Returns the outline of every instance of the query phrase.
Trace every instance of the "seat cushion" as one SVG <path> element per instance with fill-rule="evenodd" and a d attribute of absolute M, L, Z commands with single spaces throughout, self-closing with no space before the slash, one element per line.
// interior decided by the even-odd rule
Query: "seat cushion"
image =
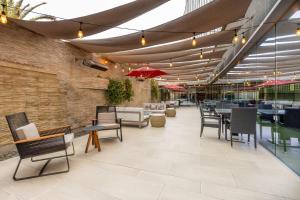
<path fill-rule="evenodd" d="M 116 122 L 116 117 L 114 112 L 108 112 L 104 113 L 98 113 L 98 124 L 103 125 L 101 124 L 114 123 Z"/>
<path fill-rule="evenodd" d="M 120 128 L 120 124 L 114 123 L 106 123 L 99 125 L 105 129 L 115 129 Z"/>
<path fill-rule="evenodd" d="M 39 137 L 40 136 L 37 128 L 35 124 L 34 123 L 30 123 L 30 124 L 17 128 L 16 131 L 20 140 L 24 139 L 28 139 L 36 137 Z"/>
<path fill-rule="evenodd" d="M 64 135 L 65 142 L 67 146 L 71 145 L 71 144 L 74 140 L 74 133 L 72 133 Z"/>

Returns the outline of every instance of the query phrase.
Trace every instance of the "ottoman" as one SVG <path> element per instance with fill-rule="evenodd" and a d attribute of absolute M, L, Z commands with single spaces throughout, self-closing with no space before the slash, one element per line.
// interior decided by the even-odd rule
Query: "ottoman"
<path fill-rule="evenodd" d="M 167 108 L 166 111 L 166 116 L 169 117 L 175 117 L 176 115 L 176 110 L 173 108 Z"/>
<path fill-rule="evenodd" d="M 152 127 L 164 127 L 166 122 L 166 119 L 164 114 L 151 114 L 150 118 L 150 122 Z"/>

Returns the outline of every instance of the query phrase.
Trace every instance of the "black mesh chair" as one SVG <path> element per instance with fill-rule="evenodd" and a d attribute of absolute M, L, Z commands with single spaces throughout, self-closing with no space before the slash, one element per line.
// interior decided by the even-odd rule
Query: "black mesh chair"
<path fill-rule="evenodd" d="M 220 140 L 221 130 L 221 117 L 219 116 L 205 115 L 204 111 L 203 110 L 202 105 L 199 106 L 200 110 L 201 124 L 200 138 L 201 137 L 202 137 L 204 127 L 218 128 L 218 137 Z"/>
<path fill-rule="evenodd" d="M 57 174 L 64 173 L 68 172 L 70 167 L 68 157 L 75 154 L 73 140 L 67 141 L 67 137 L 64 136 L 72 132 L 70 126 L 61 127 L 47 130 L 39 131 L 39 137 L 35 137 L 26 139 L 21 138 L 17 133 L 17 129 L 30 123 L 25 112 L 20 112 L 22 113 L 18 113 L 6 116 L 6 118 L 9 127 L 20 158 L 17 166 L 14 173 L 13 178 L 15 181 L 45 176 Z M 17 173 L 20 166 L 22 160 L 30 157 L 32 162 L 47 161 L 41 169 L 38 175 L 17 178 Z M 48 173 L 45 174 L 43 173 L 46 167 L 52 159 L 60 158 L 65 157 L 67 165 L 67 169 L 66 170 Z M 61 152 L 61 150 L 65 154 L 57 156 L 45 157 L 41 159 L 33 159 L 38 156 L 43 156 L 52 153 Z M 71 144 L 73 148 L 73 153 L 68 155 L 67 149 Z"/>
<path fill-rule="evenodd" d="M 225 128 L 230 127 L 230 133 L 231 147 L 233 144 L 233 134 L 248 134 L 248 142 L 250 142 L 250 135 L 253 134 L 254 136 L 254 144 L 255 148 L 257 147 L 256 126 L 256 122 L 257 108 L 232 108 L 232 111 L 230 121 L 227 122 L 228 125 Z M 227 136 L 227 131 L 226 134 Z"/>
<path fill-rule="evenodd" d="M 111 137 L 108 139 L 113 138 L 118 138 L 121 142 L 123 141 L 122 130 L 122 119 L 118 119 L 117 116 L 116 107 L 114 106 L 96 106 L 96 118 L 97 124 L 103 127 L 103 130 L 116 130 L 116 137 Z M 120 130 L 120 135 L 119 133 Z"/>

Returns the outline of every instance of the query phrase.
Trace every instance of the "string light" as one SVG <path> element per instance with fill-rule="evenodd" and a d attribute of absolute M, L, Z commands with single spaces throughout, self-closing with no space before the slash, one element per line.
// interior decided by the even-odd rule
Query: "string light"
<path fill-rule="evenodd" d="M 237 44 L 239 40 L 239 38 L 237 34 L 237 29 L 235 29 L 235 35 L 234 33 L 233 43 Z"/>
<path fill-rule="evenodd" d="M 173 64 L 171 58 L 170 61 L 169 66 L 172 67 L 173 67 Z"/>
<path fill-rule="evenodd" d="M 125 71 L 125 69 L 123 67 L 122 70 L 123 74 Z"/>
<path fill-rule="evenodd" d="M 114 66 L 116 70 L 118 67 L 118 65 L 116 63 L 115 66 Z"/>
<path fill-rule="evenodd" d="M 2 24 L 7 24 L 7 19 L 5 11 L 5 6 L 7 5 L 3 4 L 2 5 L 2 10 L 0 20 Z"/>
<path fill-rule="evenodd" d="M 81 38 L 79 39 L 83 38 L 84 35 L 82 29 L 82 22 L 80 22 L 80 26 L 79 30 L 77 34 L 78 38 Z"/>
<path fill-rule="evenodd" d="M 144 31 L 142 31 L 141 44 L 143 46 L 147 45 L 146 44 L 146 40 L 144 35 Z"/>
<path fill-rule="evenodd" d="M 300 36 L 300 24 L 297 24 L 297 28 L 296 33 L 297 36 Z"/>
<path fill-rule="evenodd" d="M 201 48 L 200 55 L 200 59 L 203 59 L 203 50 Z"/>
<path fill-rule="evenodd" d="M 241 43 L 242 41 L 242 44 L 244 44 L 248 41 L 247 40 L 245 36 L 245 33 L 243 33 L 242 39 Z"/>
<path fill-rule="evenodd" d="M 194 46 L 195 47 L 197 43 L 196 41 L 195 32 L 193 33 L 194 37 L 193 35 L 192 46 Z"/>

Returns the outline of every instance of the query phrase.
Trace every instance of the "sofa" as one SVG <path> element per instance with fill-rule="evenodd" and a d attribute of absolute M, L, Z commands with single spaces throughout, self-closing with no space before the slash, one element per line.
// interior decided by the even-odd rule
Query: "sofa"
<path fill-rule="evenodd" d="M 175 100 L 173 101 L 168 101 L 164 102 L 166 105 L 166 107 L 176 107 L 174 108 L 179 107 L 179 101 Z"/>
<path fill-rule="evenodd" d="M 140 107 L 117 107 L 116 109 L 117 113 L 117 117 L 122 119 L 122 125 L 128 125 L 137 126 L 140 128 L 147 126 L 148 126 L 149 122 L 150 115 L 148 113 L 144 112 L 144 109 Z"/>
<path fill-rule="evenodd" d="M 144 112 L 149 113 L 154 113 L 165 114 L 166 108 L 166 104 L 164 103 L 144 103 Z"/>

